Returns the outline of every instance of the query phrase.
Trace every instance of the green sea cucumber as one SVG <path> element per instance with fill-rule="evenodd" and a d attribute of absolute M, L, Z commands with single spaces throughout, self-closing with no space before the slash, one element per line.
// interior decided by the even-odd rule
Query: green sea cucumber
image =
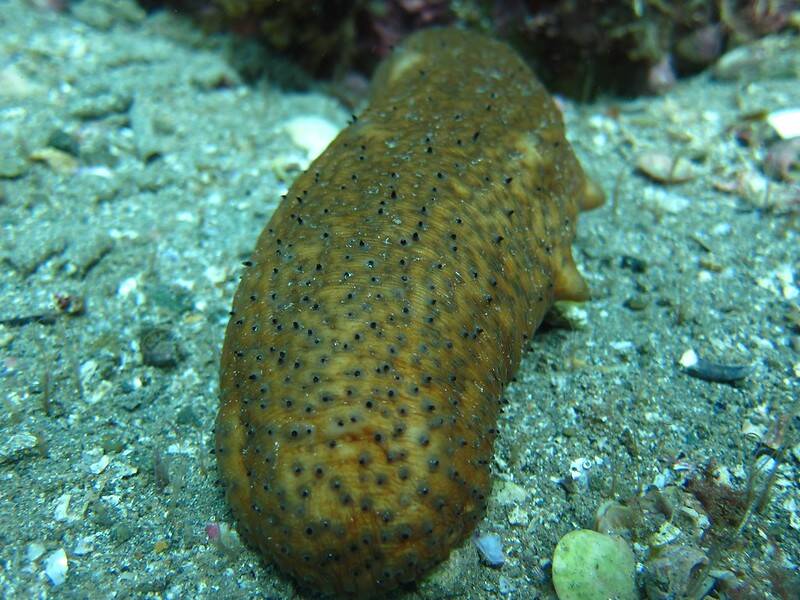
<path fill-rule="evenodd" d="M 221 360 L 221 404 L 216 425 L 216 453 L 227 497 L 243 537 L 304 587 L 359 598 L 379 595 L 422 576 L 462 542 L 483 515 L 491 486 L 490 471 L 500 394 L 516 370 L 524 346 L 555 299 L 586 299 L 588 290 L 570 255 L 578 210 L 601 204 L 601 194 L 587 179 L 564 136 L 562 118 L 554 102 L 521 59 L 501 42 L 455 28 L 414 33 L 376 72 L 369 105 L 296 180 L 261 235 L 236 293 Z"/>

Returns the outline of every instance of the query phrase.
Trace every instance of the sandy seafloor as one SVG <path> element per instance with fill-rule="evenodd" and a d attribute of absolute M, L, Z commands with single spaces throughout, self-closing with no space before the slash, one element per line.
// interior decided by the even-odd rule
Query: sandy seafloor
<path fill-rule="evenodd" d="M 291 598 L 296 588 L 229 534 L 216 543 L 207 532 L 231 524 L 211 455 L 220 347 L 238 272 L 281 194 L 304 165 L 320 131 L 344 126 L 350 111 L 320 91 L 285 91 L 277 75 L 245 83 L 231 61 L 234 39 L 207 37 L 187 21 L 169 14 L 146 15 L 130 2 L 85 1 L 71 14 L 36 8 L 47 2 L 0 1 L 0 507 L 0 597 L 13 598 Z M 775 37 L 732 58 L 723 70 L 681 82 L 664 96 L 581 105 L 563 101 L 569 136 L 585 166 L 610 195 L 606 207 L 581 216 L 574 254 L 596 297 L 572 318 L 573 327 L 541 330 L 509 390 L 496 447 L 493 496 L 479 532 L 500 535 L 507 560 L 499 570 L 484 565 L 470 540 L 404 598 L 552 598 L 549 563 L 557 539 L 574 528 L 594 526 L 594 513 L 605 499 L 623 500 L 692 476 L 709 463 L 716 481 L 744 493 L 750 473 L 758 490 L 778 459 L 766 507 L 751 516 L 739 535 L 727 533 L 710 571 L 717 581 L 732 577 L 748 582 L 758 597 L 779 597 L 800 561 L 798 398 L 800 394 L 800 189 L 764 175 L 764 145 L 737 142 L 736 131 L 771 136 L 759 113 L 800 106 L 798 42 Z M 677 361 L 689 349 L 716 363 L 754 366 L 749 376 L 732 386 L 687 376 Z M 691 160 L 694 178 L 670 186 L 650 180 L 635 169 L 636 158 L 649 151 Z M 641 574 L 650 536 L 634 543 Z M 590 467 L 573 482 L 570 464 Z"/>

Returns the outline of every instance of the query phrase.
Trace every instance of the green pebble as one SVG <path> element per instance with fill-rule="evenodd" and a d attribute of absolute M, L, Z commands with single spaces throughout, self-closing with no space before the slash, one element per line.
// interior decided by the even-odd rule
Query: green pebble
<path fill-rule="evenodd" d="M 596 600 L 600 598 L 613 598 L 619 600 L 635 600 L 639 598 L 635 581 L 635 558 L 630 547 L 622 538 L 610 536 L 590 530 L 575 530 L 562 537 L 555 549 L 552 566 L 552 578 L 559 600 Z"/>

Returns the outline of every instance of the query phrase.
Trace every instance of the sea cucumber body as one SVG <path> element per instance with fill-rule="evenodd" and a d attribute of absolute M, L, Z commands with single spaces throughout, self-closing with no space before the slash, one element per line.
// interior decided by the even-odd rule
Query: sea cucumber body
<path fill-rule="evenodd" d="M 490 489 L 490 465 L 501 392 L 517 368 L 524 345 L 556 298 L 585 299 L 586 289 L 569 252 L 578 209 L 599 203 L 564 136 L 560 114 L 550 97 L 523 62 L 505 45 L 473 33 L 448 28 L 415 34 L 377 71 L 369 106 L 296 181 L 262 233 L 236 294 L 221 362 L 221 403 L 216 428 L 216 451 L 226 495 L 244 538 L 305 587 L 346 596 L 379 596 L 405 582 L 413 581 L 439 562 L 470 533 L 483 514 Z"/>

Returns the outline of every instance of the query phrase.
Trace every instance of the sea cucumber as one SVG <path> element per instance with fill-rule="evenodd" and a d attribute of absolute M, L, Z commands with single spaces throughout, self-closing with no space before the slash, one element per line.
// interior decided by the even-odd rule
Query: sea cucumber
<path fill-rule="evenodd" d="M 586 299 L 588 290 L 572 259 L 571 248 L 578 210 L 600 205 L 603 197 L 585 176 L 565 138 L 559 109 L 522 60 L 504 44 L 457 28 L 414 33 L 376 72 L 369 104 L 293 184 L 262 233 L 235 296 L 221 359 L 221 404 L 216 425 L 216 453 L 226 495 L 243 537 L 304 587 L 350 597 L 375 597 L 422 576 L 467 537 L 483 514 L 491 487 L 490 468 L 501 392 L 518 366 L 523 347 L 555 299 Z"/>

